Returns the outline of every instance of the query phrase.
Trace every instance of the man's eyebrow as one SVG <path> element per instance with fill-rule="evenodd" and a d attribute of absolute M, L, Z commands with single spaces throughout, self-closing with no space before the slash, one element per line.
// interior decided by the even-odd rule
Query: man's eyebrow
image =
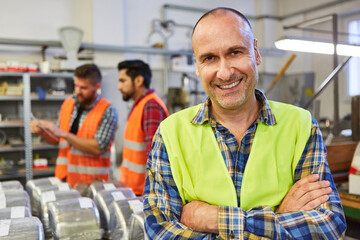
<path fill-rule="evenodd" d="M 210 56 L 214 56 L 214 54 L 209 52 L 210 53 L 205 53 L 200 55 L 199 58 L 199 60 L 202 60 Z"/>
<path fill-rule="evenodd" d="M 247 51 L 248 49 L 249 48 L 239 45 L 231 47 L 228 49 L 228 52 L 239 51 L 239 50 L 243 51 Z"/>

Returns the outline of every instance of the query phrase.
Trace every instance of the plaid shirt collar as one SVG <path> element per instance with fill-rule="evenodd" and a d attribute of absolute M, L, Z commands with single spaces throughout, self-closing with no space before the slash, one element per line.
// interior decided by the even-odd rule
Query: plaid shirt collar
<path fill-rule="evenodd" d="M 258 123 L 262 122 L 268 125 L 272 125 L 276 124 L 276 119 L 274 114 L 271 109 L 268 101 L 264 94 L 259 90 L 255 88 L 255 94 L 257 101 L 261 102 L 262 107 L 256 121 Z M 201 125 L 207 122 L 213 127 L 215 127 L 216 123 L 216 122 L 215 118 L 211 115 L 210 111 L 209 106 L 211 103 L 211 101 L 209 97 L 205 102 L 201 104 L 200 108 L 195 116 L 192 120 L 191 122 L 196 125 Z"/>
<path fill-rule="evenodd" d="M 132 110 L 133 110 L 138 103 L 146 96 L 154 92 L 154 90 L 152 89 L 148 89 L 140 98 L 133 103 Z"/>

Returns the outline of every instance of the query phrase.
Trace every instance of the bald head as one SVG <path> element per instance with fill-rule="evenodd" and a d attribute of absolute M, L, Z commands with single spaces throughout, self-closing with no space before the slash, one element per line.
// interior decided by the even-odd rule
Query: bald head
<path fill-rule="evenodd" d="M 195 26 L 193 30 L 192 41 L 192 45 L 195 56 L 199 44 L 202 45 L 206 44 L 210 41 L 206 41 L 206 39 L 217 38 L 218 40 L 217 45 L 221 45 L 224 39 L 231 38 L 235 40 L 241 38 L 243 42 L 247 42 L 252 49 L 254 41 L 254 36 L 249 22 L 244 15 L 237 11 L 233 9 L 227 8 L 216 8 L 204 14 L 198 21 Z M 239 35 L 239 38 L 236 38 L 235 35 Z M 210 44 L 215 44 L 212 40 Z"/>
<path fill-rule="evenodd" d="M 195 25 L 193 29 L 192 34 L 193 35 L 196 28 L 198 24 L 202 19 L 207 17 L 208 16 L 220 16 L 227 13 L 231 13 L 231 12 L 235 14 L 241 18 L 244 22 L 246 22 L 250 29 L 252 29 L 251 26 L 250 22 L 248 20 L 243 14 L 236 10 L 231 8 L 221 7 L 217 8 L 215 8 L 207 12 L 201 16 Z"/>

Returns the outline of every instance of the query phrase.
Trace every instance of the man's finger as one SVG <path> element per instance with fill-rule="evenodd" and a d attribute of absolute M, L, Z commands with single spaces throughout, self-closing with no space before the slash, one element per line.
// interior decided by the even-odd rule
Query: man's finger
<path fill-rule="evenodd" d="M 320 198 L 320 199 L 324 196 L 328 196 L 332 191 L 333 190 L 329 187 L 324 188 L 318 189 L 308 192 L 301 197 L 297 202 L 299 205 L 301 210 L 302 209 L 306 206 L 309 205 L 308 207 L 310 206 L 314 206 L 314 204 L 317 204 L 316 207 L 321 204 L 322 202 L 320 204 L 316 201 L 315 200 Z M 309 209 L 313 209 L 315 207 L 313 207 Z M 313 202 L 314 201 L 316 202 Z M 314 203 L 311 203 L 312 202 Z M 312 204 L 309 204 L 310 203 Z"/>
<path fill-rule="evenodd" d="M 305 177 L 304 177 L 295 183 L 294 186 L 299 186 L 303 185 L 307 183 L 316 182 L 319 178 L 319 174 L 313 174 L 309 175 Z"/>
<path fill-rule="evenodd" d="M 301 209 L 301 210 L 306 211 L 308 211 L 316 208 L 319 207 L 319 206 L 327 201 L 328 201 L 329 197 L 329 195 L 323 195 L 320 197 L 316 198 L 316 199 L 309 202 L 302 208 Z"/>
<path fill-rule="evenodd" d="M 325 180 L 321 181 L 304 183 L 301 185 L 294 188 L 294 192 L 293 194 L 296 199 L 299 199 L 303 197 L 304 195 L 316 190 L 322 189 L 326 188 L 330 186 L 330 182 Z"/>

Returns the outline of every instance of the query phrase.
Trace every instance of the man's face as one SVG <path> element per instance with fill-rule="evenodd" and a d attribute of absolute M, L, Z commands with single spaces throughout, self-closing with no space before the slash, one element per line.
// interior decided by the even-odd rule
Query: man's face
<path fill-rule="evenodd" d="M 210 15 L 202 19 L 198 24 L 194 32 L 192 39 L 192 43 L 197 66 L 196 71 L 201 80 L 204 89 L 209 96 L 214 107 L 218 107 L 224 109 L 238 109 L 246 105 L 249 99 L 254 95 L 254 91 L 258 78 L 257 65 L 261 64 L 261 57 L 257 48 L 257 43 L 253 36 L 249 27 L 242 19 L 232 12 L 229 12 L 222 15 Z"/>
<path fill-rule="evenodd" d="M 127 69 L 123 69 L 119 71 L 119 78 L 118 89 L 121 93 L 124 101 L 127 101 L 131 99 L 135 93 L 135 85 L 131 78 L 126 73 Z"/>
<path fill-rule="evenodd" d="M 100 87 L 100 84 L 98 83 L 94 85 L 89 79 L 75 77 L 74 83 L 75 93 L 77 99 L 80 104 L 80 106 L 85 107 L 91 105 L 96 99 L 97 95 L 97 91 Z"/>

